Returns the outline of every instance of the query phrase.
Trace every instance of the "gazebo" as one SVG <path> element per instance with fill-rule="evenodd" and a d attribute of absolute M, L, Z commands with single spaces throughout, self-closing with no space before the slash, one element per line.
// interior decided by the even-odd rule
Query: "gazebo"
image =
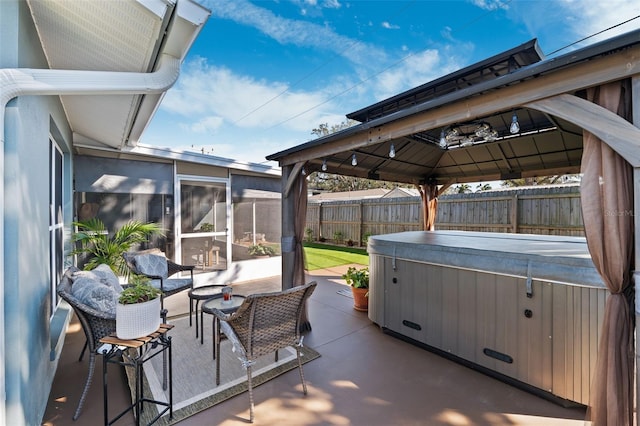
<path fill-rule="evenodd" d="M 591 421 L 598 425 L 630 425 L 633 421 L 634 370 L 633 355 L 639 360 L 640 344 L 634 349 L 634 323 L 640 316 L 639 304 L 634 302 L 634 288 L 640 281 L 634 265 L 640 264 L 640 221 L 635 213 L 640 210 L 640 34 L 638 30 L 556 57 L 545 60 L 535 40 L 443 77 L 347 115 L 361 124 L 271 155 L 266 159 L 278 161 L 282 169 L 282 236 L 283 288 L 303 284 L 302 246 L 306 208 L 306 174 L 316 171 L 414 184 L 420 189 L 423 201 L 425 230 L 433 230 L 436 219 L 438 194 L 451 184 L 562 174 L 582 173 L 581 195 L 587 243 L 595 266 L 610 292 L 605 311 L 589 413 Z"/>

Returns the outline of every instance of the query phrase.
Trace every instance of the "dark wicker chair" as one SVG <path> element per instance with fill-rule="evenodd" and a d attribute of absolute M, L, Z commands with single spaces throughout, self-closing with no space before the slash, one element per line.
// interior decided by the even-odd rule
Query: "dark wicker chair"
<path fill-rule="evenodd" d="M 164 308 L 164 298 L 183 291 L 193 289 L 193 271 L 195 267 L 192 265 L 180 265 L 166 258 L 164 254 L 160 249 L 155 248 L 136 252 L 129 252 L 122 254 L 127 265 L 132 272 L 138 275 L 143 275 L 149 277 L 162 292 L 161 299 L 161 306 L 164 323 L 166 321 L 166 312 Z M 141 269 L 136 261 L 138 255 L 152 254 L 162 256 L 166 262 L 168 272 L 166 276 L 156 275 L 146 273 Z M 189 278 L 168 278 L 181 271 L 187 271 L 191 274 Z"/>
<path fill-rule="evenodd" d="M 57 288 L 58 295 L 72 307 L 82 327 L 86 337 L 86 341 L 85 346 L 80 354 L 79 361 L 81 361 L 84 355 L 85 349 L 89 348 L 89 370 L 83 391 L 72 420 L 76 420 L 79 416 L 91 384 L 95 368 L 95 361 L 98 347 L 100 346 L 99 339 L 116 332 L 116 323 L 115 314 L 111 315 L 105 312 L 98 311 L 84 304 L 72 294 L 72 274 L 80 269 L 71 266 L 64 274 Z"/>
<path fill-rule="evenodd" d="M 310 283 L 279 292 L 254 294 L 247 296 L 240 307 L 233 314 L 226 314 L 214 308 L 213 313 L 221 330 L 233 344 L 236 356 L 240 359 L 247 372 L 249 397 L 250 401 L 250 422 L 254 420 L 254 404 L 252 390 L 251 368 L 256 359 L 263 355 L 275 352 L 277 362 L 278 350 L 290 346 L 296 349 L 299 370 L 305 396 L 307 392 L 301 359 L 301 351 L 303 336 L 300 335 L 300 324 L 305 303 L 316 288 L 317 282 Z M 216 356 L 216 384 L 219 385 L 220 367 L 220 356 Z M 220 332 L 216 336 L 216 353 L 220 354 Z"/>

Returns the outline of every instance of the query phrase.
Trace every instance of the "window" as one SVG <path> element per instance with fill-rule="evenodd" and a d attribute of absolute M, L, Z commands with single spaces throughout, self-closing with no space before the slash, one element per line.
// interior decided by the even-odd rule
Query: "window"
<path fill-rule="evenodd" d="M 53 139 L 50 139 L 50 177 L 49 206 L 50 213 L 49 222 L 50 258 L 50 288 L 51 306 L 56 306 L 58 302 L 56 287 L 63 273 L 63 256 L 64 226 L 62 206 L 63 202 L 63 156 L 62 152 Z"/>

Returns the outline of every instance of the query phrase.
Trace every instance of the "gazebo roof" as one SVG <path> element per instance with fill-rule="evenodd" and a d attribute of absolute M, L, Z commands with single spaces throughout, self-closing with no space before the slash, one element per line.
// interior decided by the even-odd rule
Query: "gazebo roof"
<path fill-rule="evenodd" d="M 441 96 L 485 82 L 490 81 L 542 60 L 543 55 L 535 38 L 519 46 L 419 86 L 346 115 L 347 118 L 363 122 L 370 121 L 390 114 L 437 98 Z"/>
<path fill-rule="evenodd" d="M 638 73 L 625 64 L 638 61 L 637 53 L 640 48 L 640 30 L 631 32 L 552 59 L 543 59 L 535 40 L 428 83 L 347 115 L 361 124 L 268 156 L 268 160 L 278 161 L 281 166 L 294 165 L 304 166 L 307 172 L 318 171 L 325 162 L 328 173 L 410 183 L 434 182 L 441 184 L 495 180 L 544 175 L 578 173 L 582 154 L 582 133 L 584 127 L 561 117 L 563 113 L 551 114 L 539 104 L 547 98 L 566 94 L 583 99 L 585 88 L 628 77 Z M 472 139 L 451 138 L 446 146 L 440 146 L 441 134 L 455 128 L 464 134 L 472 134 L 481 123 L 487 124 L 498 133 L 494 141 L 472 135 Z M 515 112 L 521 129 L 513 135 L 509 130 Z M 393 144 L 395 158 L 388 155 Z M 352 164 L 354 154 L 358 164 Z"/>

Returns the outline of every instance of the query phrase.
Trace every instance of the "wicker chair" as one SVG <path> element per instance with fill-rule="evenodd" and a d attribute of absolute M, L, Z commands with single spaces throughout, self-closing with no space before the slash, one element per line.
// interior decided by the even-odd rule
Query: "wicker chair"
<path fill-rule="evenodd" d="M 91 384 L 95 368 L 95 361 L 100 338 L 116 332 L 116 323 L 115 314 L 110 314 L 93 309 L 80 301 L 72 293 L 72 274 L 80 270 L 75 267 L 70 267 L 64 274 L 57 288 L 58 295 L 72 307 L 82 327 L 86 337 L 85 347 L 80 354 L 79 361 L 81 361 L 84 355 L 85 349 L 89 348 L 89 370 L 83 391 L 79 402 L 73 417 L 75 421 L 79 416 Z"/>
<path fill-rule="evenodd" d="M 163 320 L 166 323 L 166 312 L 164 308 L 164 298 L 183 291 L 193 289 L 193 274 L 194 266 L 190 265 L 180 265 L 166 258 L 164 254 L 161 250 L 156 248 L 135 252 L 127 252 L 122 255 L 129 268 L 135 274 L 147 276 L 152 280 L 152 285 L 160 289 L 162 293 L 161 298 L 161 305 Z M 162 259 L 167 264 L 162 266 L 163 273 L 155 273 L 144 267 L 141 262 L 139 256 L 144 256 L 151 255 Z M 168 278 L 181 271 L 186 271 L 190 272 L 190 277 L 186 278 Z"/>
<path fill-rule="evenodd" d="M 250 422 L 254 420 L 254 404 L 252 390 L 251 368 L 257 358 L 263 355 L 275 352 L 276 362 L 278 357 L 278 350 L 292 345 L 296 350 L 299 370 L 304 394 L 308 394 L 304 377 L 301 359 L 301 351 L 303 336 L 300 335 L 300 322 L 305 302 L 314 291 L 317 283 L 310 283 L 279 292 L 254 294 L 247 296 L 240 307 L 233 314 L 226 314 L 214 308 L 213 313 L 221 330 L 233 344 L 236 356 L 240 359 L 247 372 L 249 397 L 250 401 Z M 216 384 L 219 385 L 220 367 L 220 356 L 216 356 Z M 220 332 L 216 336 L 216 353 L 220 354 Z"/>

